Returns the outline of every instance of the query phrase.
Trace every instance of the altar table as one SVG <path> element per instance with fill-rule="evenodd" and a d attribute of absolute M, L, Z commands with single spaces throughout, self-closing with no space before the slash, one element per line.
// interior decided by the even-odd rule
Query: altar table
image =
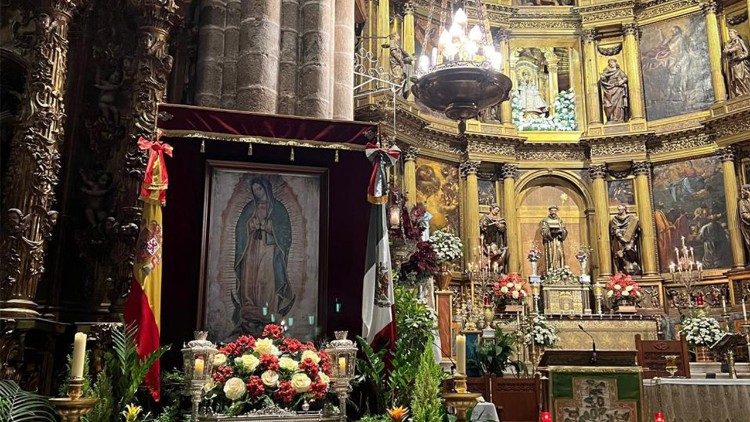
<path fill-rule="evenodd" d="M 653 417 L 654 413 L 660 410 L 664 413 L 666 421 L 673 422 L 747 422 L 750 418 L 750 379 L 686 379 L 656 378 L 652 380 L 644 380 L 644 397 L 648 415 Z"/>

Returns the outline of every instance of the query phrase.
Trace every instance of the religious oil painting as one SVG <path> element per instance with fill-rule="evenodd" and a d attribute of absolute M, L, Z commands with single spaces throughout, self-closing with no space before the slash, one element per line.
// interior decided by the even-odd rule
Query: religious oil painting
<path fill-rule="evenodd" d="M 418 157 L 416 163 L 417 201 L 423 203 L 432 217 L 430 221 L 430 230 L 449 228 L 455 233 L 459 232 L 460 225 L 459 202 L 459 171 L 456 165 L 429 159 Z"/>
<path fill-rule="evenodd" d="M 728 268 L 731 263 L 731 254 L 727 226 L 727 220 L 722 168 L 719 158 L 714 156 L 654 166 L 653 179 L 654 220 L 656 227 L 660 265 L 663 272 L 668 271 L 669 263 L 677 261 L 675 248 L 682 250 L 684 241 L 685 248 L 692 248 L 696 260 L 702 262 L 705 268 Z"/>
<path fill-rule="evenodd" d="M 494 180 L 478 179 L 478 189 L 479 203 L 480 205 L 489 206 L 498 202 L 496 191 L 495 182 Z"/>
<path fill-rule="evenodd" d="M 322 232 L 326 233 L 327 174 L 325 169 L 293 166 L 274 166 L 210 161 L 208 165 L 204 230 L 203 275 L 203 326 L 215 341 L 225 341 L 243 333 L 259 335 L 264 325 L 273 322 L 285 324 L 292 337 L 313 338 L 318 320 L 318 303 L 319 287 L 322 276 L 320 251 L 325 250 Z"/>
<path fill-rule="evenodd" d="M 712 105 L 714 99 L 712 90 L 705 21 L 702 14 L 696 13 L 643 26 L 640 41 L 641 62 L 647 118 L 651 120 L 666 118 L 686 113 L 703 110 Z"/>
<path fill-rule="evenodd" d="M 608 187 L 609 207 L 615 207 L 621 204 L 631 206 L 635 206 L 635 199 L 633 181 L 630 179 L 623 179 L 619 180 L 613 180 L 608 183 Z"/>

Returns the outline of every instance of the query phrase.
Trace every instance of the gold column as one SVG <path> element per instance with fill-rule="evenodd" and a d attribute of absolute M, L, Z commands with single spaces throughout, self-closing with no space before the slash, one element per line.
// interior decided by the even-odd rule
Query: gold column
<path fill-rule="evenodd" d="M 385 72 L 390 71 L 389 50 L 388 48 L 383 48 L 383 45 L 388 43 L 390 32 L 390 19 L 389 0 L 377 0 L 377 36 L 376 45 L 378 62 Z"/>
<path fill-rule="evenodd" d="M 708 51 L 712 83 L 714 94 L 714 101 L 717 102 L 725 101 L 726 97 L 726 91 L 722 67 L 722 48 L 720 38 L 719 27 L 717 17 L 718 5 L 716 1 L 711 1 L 703 5 L 705 14 L 708 43 Z"/>
<path fill-rule="evenodd" d="M 404 165 L 403 186 L 406 196 L 408 205 L 412 205 L 416 204 L 416 160 L 418 149 L 410 146 L 404 152 Z"/>
<path fill-rule="evenodd" d="M 650 186 L 649 180 L 651 168 L 651 163 L 645 162 L 635 162 L 633 166 L 633 172 L 635 176 L 635 192 L 639 219 L 641 224 L 642 241 L 641 244 L 641 257 L 643 269 L 643 274 L 646 276 L 658 274 L 655 230 L 651 203 Z"/>
<path fill-rule="evenodd" d="M 10 154 L 6 180 L 7 188 L 2 216 L 0 245 L 0 317 L 38 317 L 36 298 L 38 283 L 45 270 L 44 265 L 45 250 L 59 213 L 52 209 L 55 199 L 55 187 L 58 183 L 60 164 L 59 146 L 63 139 L 65 117 L 64 98 L 66 84 L 69 23 L 73 12 L 81 1 L 61 0 L 35 2 L 36 24 L 31 32 L 27 34 L 31 44 L 28 51 L 30 68 L 28 73 L 27 90 L 21 104 L 20 116 L 24 117 L 20 122 L 10 145 Z"/>
<path fill-rule="evenodd" d="M 548 90 L 549 106 L 551 114 L 554 114 L 555 110 L 554 104 L 556 96 L 559 92 L 558 77 L 558 64 L 559 60 L 548 60 L 548 65 L 547 67 L 549 76 L 548 77 Z"/>
<path fill-rule="evenodd" d="M 520 268 L 521 256 L 518 249 L 518 228 L 515 199 L 515 178 L 517 177 L 518 169 L 517 165 L 513 164 L 504 164 L 501 169 L 501 173 L 503 178 L 503 197 L 504 217 L 506 221 L 508 254 L 509 254 L 508 269 L 509 272 L 519 272 Z"/>
<path fill-rule="evenodd" d="M 466 174 L 459 171 L 459 209 L 463 212 L 467 210 L 466 199 Z M 461 218 L 459 230 L 461 239 L 468 239 L 467 223 L 466 218 Z M 463 248 L 464 264 L 468 264 L 470 261 L 468 260 L 469 254 L 469 247 L 467 241 L 462 241 Z"/>
<path fill-rule="evenodd" d="M 414 7 L 410 1 L 407 1 L 404 5 L 403 31 L 402 40 L 402 47 L 406 53 L 414 57 L 416 53 L 415 48 L 415 28 Z"/>
<path fill-rule="evenodd" d="M 597 241 L 597 251 L 599 271 L 598 277 L 606 277 L 612 275 L 612 267 L 609 232 L 609 222 L 610 218 L 609 211 L 607 183 L 606 180 L 607 170 L 605 165 L 593 165 L 588 168 L 590 178 L 592 179 Z"/>
<path fill-rule="evenodd" d="M 498 33 L 499 51 L 502 57 L 502 73 L 506 75 L 510 76 L 511 72 L 510 65 L 510 56 L 511 52 L 510 45 L 510 31 L 507 29 L 500 29 Z M 501 122 L 505 125 L 512 125 L 512 108 L 510 99 L 501 103 Z"/>
<path fill-rule="evenodd" d="M 584 46 L 585 87 L 586 97 L 587 116 L 589 124 L 597 124 L 601 123 L 600 101 L 598 83 L 599 78 L 596 59 L 597 58 L 596 43 L 596 30 L 590 29 L 585 31 L 583 36 Z"/>
<path fill-rule="evenodd" d="M 474 262 L 479 257 L 480 249 L 479 239 L 480 235 L 479 218 L 479 208 L 478 179 L 477 174 L 480 162 L 478 161 L 467 160 L 460 164 L 460 172 L 464 174 L 466 178 L 466 207 L 463 211 L 466 224 L 466 241 L 468 254 L 466 262 Z"/>
<path fill-rule="evenodd" d="M 733 268 L 743 268 L 745 263 L 743 237 L 740 231 L 738 205 L 738 185 L 735 164 L 735 150 L 732 146 L 719 149 L 717 153 L 722 162 L 725 197 L 727 213 L 727 222 L 732 256 Z"/>
<path fill-rule="evenodd" d="M 637 38 L 640 31 L 635 23 L 631 23 L 624 26 L 624 39 L 623 48 L 626 64 L 626 72 L 628 79 L 628 90 L 630 105 L 630 120 L 643 120 L 645 115 L 641 77 L 640 62 Z"/>

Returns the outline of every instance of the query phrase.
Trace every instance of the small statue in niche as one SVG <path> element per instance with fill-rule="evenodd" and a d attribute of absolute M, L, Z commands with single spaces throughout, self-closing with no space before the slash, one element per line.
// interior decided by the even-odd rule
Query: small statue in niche
<path fill-rule="evenodd" d="M 626 74 L 620 69 L 619 65 L 615 59 L 610 59 L 607 66 L 604 70 L 600 77 L 600 83 L 602 90 L 603 101 L 602 103 L 607 119 L 607 123 L 623 123 L 626 119 L 626 110 L 628 106 L 627 85 L 628 82 Z"/>
<path fill-rule="evenodd" d="M 100 72 L 97 72 L 95 87 L 100 90 L 98 102 L 98 107 L 106 122 L 112 123 L 118 126 L 120 119 L 120 113 L 117 104 L 117 95 L 119 90 L 123 83 L 122 73 L 118 70 L 114 70 L 107 78 L 106 80 L 101 77 Z"/>
<path fill-rule="evenodd" d="M 610 221 L 610 231 L 612 258 L 617 271 L 630 275 L 639 274 L 641 270 L 638 249 L 638 240 L 640 233 L 640 223 L 638 217 L 634 214 L 628 214 L 626 205 L 620 204 L 618 207 L 618 212 Z"/>
<path fill-rule="evenodd" d="M 540 231 L 544 246 L 545 259 L 547 271 L 551 270 L 560 269 L 566 266 L 565 261 L 564 248 L 563 244 L 568 234 L 567 228 L 565 226 L 562 219 L 557 215 L 558 209 L 557 205 L 548 207 L 549 215 L 540 221 Z"/>
<path fill-rule="evenodd" d="M 741 37 L 735 29 L 729 29 L 729 40 L 725 46 L 723 51 L 727 59 L 728 79 L 731 97 L 735 97 L 750 94 L 750 51 L 747 44 Z"/>
<path fill-rule="evenodd" d="M 80 189 L 85 196 L 85 216 L 91 228 L 95 228 L 112 213 L 110 193 L 113 189 L 113 179 L 111 174 L 106 172 L 101 173 L 95 180 L 91 180 L 81 169 L 79 173 L 83 182 L 83 186 Z"/>
<path fill-rule="evenodd" d="M 496 204 L 491 204 L 490 213 L 483 215 L 480 221 L 480 231 L 483 237 L 485 245 L 484 246 L 483 254 L 489 258 L 492 268 L 498 272 L 504 274 L 506 273 L 507 259 L 508 252 L 507 243 L 507 225 L 505 220 L 500 214 L 500 207 Z"/>
<path fill-rule="evenodd" d="M 740 218 L 740 227 L 742 234 L 746 251 L 750 252 L 750 184 L 742 184 L 740 195 L 741 197 L 738 202 L 738 206 Z"/>
<path fill-rule="evenodd" d="M 405 99 L 408 97 L 410 91 L 407 86 L 411 72 L 410 68 L 413 61 L 411 56 L 401 47 L 400 36 L 394 32 L 389 37 L 389 53 L 390 55 L 389 60 L 391 68 L 391 72 L 394 77 L 394 81 L 402 85 L 399 89 Z"/>

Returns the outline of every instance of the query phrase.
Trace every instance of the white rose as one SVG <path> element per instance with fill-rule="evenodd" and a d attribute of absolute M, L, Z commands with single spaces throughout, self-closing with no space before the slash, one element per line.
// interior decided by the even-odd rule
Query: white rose
<path fill-rule="evenodd" d="M 252 355 L 244 355 L 239 359 L 241 359 L 241 363 L 243 367 L 247 370 L 252 372 L 256 369 L 260 362 L 258 358 L 256 356 Z"/>
<path fill-rule="evenodd" d="M 245 382 L 241 379 L 237 377 L 233 377 L 228 380 L 224 385 L 223 390 L 227 398 L 232 401 L 237 400 L 244 396 L 246 389 Z"/>
<path fill-rule="evenodd" d="M 216 367 L 223 365 L 227 362 L 227 358 L 226 354 L 218 353 L 214 356 L 213 361 L 213 366 Z"/>
<path fill-rule="evenodd" d="M 268 338 L 264 338 L 256 340 L 255 351 L 262 355 L 263 354 L 267 354 L 278 355 L 279 351 L 277 347 L 273 344 L 273 340 Z"/>
<path fill-rule="evenodd" d="M 298 369 L 299 365 L 299 363 L 293 359 L 285 356 L 279 359 L 279 365 L 281 369 L 283 369 L 294 372 Z"/>
<path fill-rule="evenodd" d="M 305 350 L 302 354 L 301 357 L 301 361 L 303 361 L 308 358 L 312 360 L 312 362 L 316 364 L 317 365 L 320 361 L 321 360 L 317 353 L 313 351 L 309 350 Z"/>
<path fill-rule="evenodd" d="M 514 283 L 513 282 L 509 282 L 505 285 L 509 288 L 513 287 L 514 285 Z"/>
<path fill-rule="evenodd" d="M 633 289 L 633 286 L 631 285 L 627 286 L 626 286 L 625 290 L 629 292 L 630 291 Z"/>
<path fill-rule="evenodd" d="M 265 385 L 269 387 L 276 387 L 278 384 L 279 376 L 276 372 L 271 370 L 267 370 L 261 374 L 261 379 L 264 384 Z"/>
<path fill-rule="evenodd" d="M 328 385 L 330 383 L 330 379 L 324 372 L 320 371 L 319 371 L 318 375 L 321 383 Z"/>
<path fill-rule="evenodd" d="M 519 297 L 519 292 L 517 291 L 513 291 L 512 296 L 514 299 L 518 299 Z"/>
<path fill-rule="evenodd" d="M 508 291 L 508 287 L 506 286 L 504 286 L 500 289 L 502 293 L 507 293 Z"/>
<path fill-rule="evenodd" d="M 206 392 L 207 392 L 213 389 L 216 385 L 216 383 L 212 380 L 214 379 L 209 378 L 206 382 L 203 387 L 203 391 Z"/>
<path fill-rule="evenodd" d="M 292 376 L 291 380 L 291 384 L 295 391 L 299 393 L 303 393 L 308 391 L 312 381 L 306 374 L 302 373 L 297 373 Z"/>
<path fill-rule="evenodd" d="M 630 293 L 627 291 L 623 291 L 622 294 L 622 296 L 626 296 L 624 297 L 630 296 Z"/>
<path fill-rule="evenodd" d="M 613 286 L 615 290 L 621 290 L 622 288 L 622 286 L 618 284 L 616 284 Z"/>
<path fill-rule="evenodd" d="M 609 290 L 607 293 L 607 297 L 612 297 L 614 293 L 612 290 Z"/>

